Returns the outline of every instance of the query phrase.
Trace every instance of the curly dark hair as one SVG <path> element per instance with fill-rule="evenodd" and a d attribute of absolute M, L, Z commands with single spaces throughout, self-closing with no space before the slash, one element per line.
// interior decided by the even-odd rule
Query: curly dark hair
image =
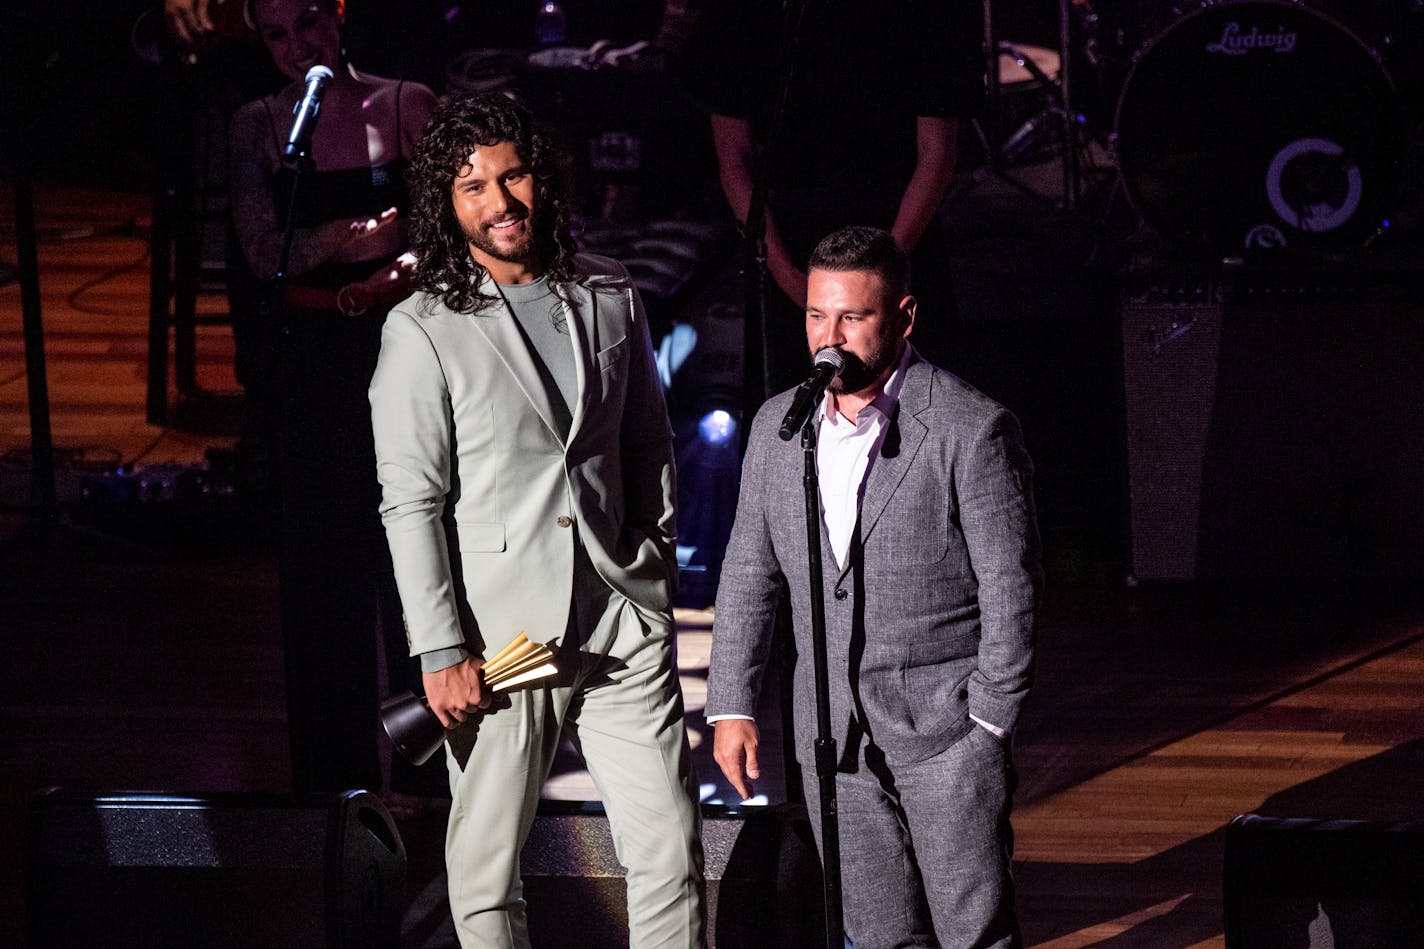
<path fill-rule="evenodd" d="M 452 207 L 452 184 L 476 147 L 511 141 L 530 169 L 535 181 L 534 247 L 556 292 L 575 277 L 568 159 L 524 108 L 499 93 L 450 96 L 438 106 L 425 126 L 410 172 L 412 250 L 416 258 L 413 280 L 415 288 L 436 295 L 452 312 L 475 313 L 492 304 L 496 298 L 479 293 L 478 287 L 486 269 L 475 261 Z"/>

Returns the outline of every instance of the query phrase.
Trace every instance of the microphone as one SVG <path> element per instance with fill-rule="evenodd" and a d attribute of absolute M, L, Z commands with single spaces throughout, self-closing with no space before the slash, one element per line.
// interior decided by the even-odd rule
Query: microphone
<path fill-rule="evenodd" d="M 308 70 L 305 77 L 306 90 L 294 111 L 294 121 L 282 156 L 287 160 L 308 157 L 319 110 L 326 84 L 333 79 L 333 72 L 325 65 L 315 65 Z"/>
<path fill-rule="evenodd" d="M 797 388 L 790 407 L 779 429 L 781 439 L 790 441 L 805 424 L 829 385 L 841 373 L 845 362 L 843 354 L 833 347 L 825 347 L 816 352 L 813 358 L 814 370 L 812 375 Z"/>

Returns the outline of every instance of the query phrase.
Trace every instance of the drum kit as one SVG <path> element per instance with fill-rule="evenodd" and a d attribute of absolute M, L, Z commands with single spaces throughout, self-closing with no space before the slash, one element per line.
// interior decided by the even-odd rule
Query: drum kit
<path fill-rule="evenodd" d="M 1147 227 L 1176 248 L 1219 256 L 1326 251 L 1367 246 L 1387 230 L 1405 181 L 1412 134 L 1420 109 L 1406 74 L 1420 57 L 1421 0 L 1340 0 L 1341 7 L 1287 0 L 1222 0 L 1158 8 L 1147 0 L 1118 0 L 1119 7 L 1099 9 L 1110 0 L 1060 0 L 1061 44 L 1057 50 L 1003 41 L 994 36 L 990 1 L 986 0 L 986 48 L 999 53 L 989 77 L 991 127 L 1004 116 L 1007 98 L 1027 90 L 1038 95 L 1043 108 L 1004 133 L 980 137 L 995 142 L 990 161 L 1010 165 L 1049 129 L 1063 165 L 1063 206 L 1072 211 L 1080 200 L 1079 175 L 1088 145 L 1097 143 L 1117 173 L 1111 176 Z M 1086 67 L 1101 93 L 1097 118 L 1090 117 L 1068 85 L 1070 68 Z"/>

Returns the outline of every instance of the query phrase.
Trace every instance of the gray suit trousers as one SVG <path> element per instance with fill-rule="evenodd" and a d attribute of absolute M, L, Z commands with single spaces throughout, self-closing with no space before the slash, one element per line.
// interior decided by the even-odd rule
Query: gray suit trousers
<path fill-rule="evenodd" d="M 1015 777 L 1009 745 L 977 725 L 943 752 L 924 761 L 889 763 L 873 744 L 865 747 L 853 773 L 838 773 L 837 787 L 845 928 L 856 949 L 901 949 L 908 946 L 953 949 L 1017 949 L 1022 943 L 1013 909 L 1010 812 Z M 808 807 L 819 848 L 822 844 L 818 785 L 807 782 Z M 814 774 L 814 762 L 801 762 L 806 774 Z"/>

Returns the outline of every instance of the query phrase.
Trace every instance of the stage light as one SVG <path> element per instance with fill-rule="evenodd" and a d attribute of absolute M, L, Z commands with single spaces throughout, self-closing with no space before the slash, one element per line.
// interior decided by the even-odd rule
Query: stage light
<path fill-rule="evenodd" d="M 674 376 L 692 354 L 698 342 L 698 333 L 694 327 L 685 323 L 676 323 L 663 338 L 658 348 L 655 358 L 659 376 L 665 390 L 671 389 Z"/>
<path fill-rule="evenodd" d="M 737 410 L 742 401 L 743 339 L 740 307 L 722 302 L 708 302 L 691 309 L 686 322 L 675 324 L 665 336 L 657 353 L 658 370 L 668 388 L 668 404 L 674 432 L 678 495 L 679 586 L 677 605 L 698 608 L 713 604 L 724 552 L 733 523 L 740 479 L 740 441 L 742 418 Z"/>
<path fill-rule="evenodd" d="M 726 410 L 716 409 L 703 416 L 698 427 L 700 438 L 710 445 L 719 446 L 728 443 L 736 436 L 737 428 L 736 418 Z"/>

